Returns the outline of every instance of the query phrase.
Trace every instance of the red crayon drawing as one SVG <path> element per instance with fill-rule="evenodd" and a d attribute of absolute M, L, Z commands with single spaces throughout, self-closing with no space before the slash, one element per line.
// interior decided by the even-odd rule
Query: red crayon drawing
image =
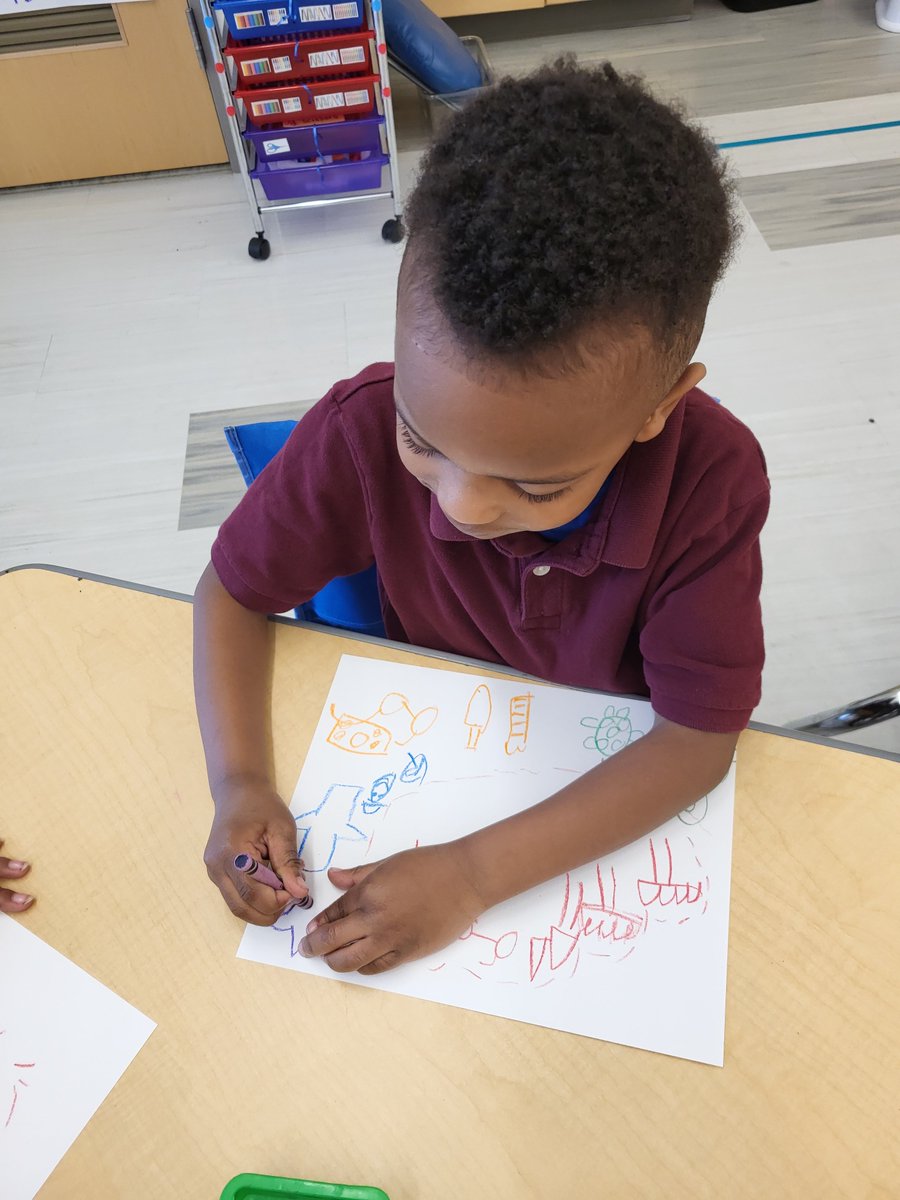
<path fill-rule="evenodd" d="M 476 939 L 489 945 L 490 949 L 485 946 L 478 949 L 488 957 L 479 959 L 479 965 L 487 967 L 493 966 L 496 962 L 507 958 L 514 953 L 518 942 L 518 931 L 512 930 L 507 932 L 496 938 L 484 934 L 476 933 L 474 924 L 463 934 L 459 936 L 458 941 L 467 941 L 471 939 Z"/>
<path fill-rule="evenodd" d="M 0 1108 L 0 1117 L 6 1112 L 3 1128 L 9 1127 L 13 1119 L 19 1099 L 19 1088 L 28 1087 L 28 1081 L 17 1072 L 26 1071 L 34 1068 L 35 1062 L 14 1062 L 11 1064 L 14 1074 L 14 1078 L 11 1084 L 11 1096 L 6 1104 L 5 1108 Z M 0 1037 L 5 1034 L 6 1030 L 0 1030 Z"/>
<path fill-rule="evenodd" d="M 581 946 L 598 943 L 613 947 L 632 942 L 646 930 L 646 916 L 624 911 L 617 907 L 617 883 L 614 867 L 609 867 L 610 887 L 607 891 L 600 865 L 595 863 L 597 887 L 596 899 L 588 899 L 584 883 L 580 881 L 573 888 L 570 874 L 566 875 L 560 919 L 545 936 L 532 936 L 529 948 L 529 979 L 534 982 L 542 967 L 554 973 L 572 959 L 572 974 L 577 969 Z M 609 957 L 605 950 L 602 956 Z"/>
<path fill-rule="evenodd" d="M 599 903 L 586 902 L 583 882 L 578 884 L 573 913 L 568 925 L 569 929 L 577 928 L 585 936 L 592 934 L 600 941 L 623 942 L 631 941 L 647 929 L 645 916 L 620 910 L 616 902 L 617 884 L 614 866 L 609 868 L 611 886 L 608 896 L 604 883 L 602 870 L 598 862 L 595 866 L 597 879 Z M 567 875 L 566 897 L 568 902 L 570 889 Z"/>
<path fill-rule="evenodd" d="M 652 879 L 637 879 L 638 894 L 642 904 L 649 906 L 657 903 L 663 907 L 670 905 L 696 904 L 703 895 L 704 881 L 690 882 L 674 882 L 673 877 L 673 864 L 672 851 L 668 838 L 664 838 L 666 861 L 665 879 L 660 877 L 655 847 L 651 837 L 649 845 L 652 867 Z"/>
<path fill-rule="evenodd" d="M 546 958 L 548 960 L 549 971 L 555 971 L 565 964 L 576 950 L 579 938 L 578 934 L 573 935 L 564 931 L 557 926 L 552 926 L 547 937 L 533 936 L 530 941 L 529 954 L 529 978 L 533 983 Z"/>

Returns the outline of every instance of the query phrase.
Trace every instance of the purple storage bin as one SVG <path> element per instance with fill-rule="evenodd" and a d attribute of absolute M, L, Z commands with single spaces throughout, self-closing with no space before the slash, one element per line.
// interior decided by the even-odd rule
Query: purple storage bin
<path fill-rule="evenodd" d="M 382 169 L 389 161 L 387 156 L 379 152 L 365 151 L 359 161 L 303 163 L 289 161 L 267 163 L 262 161 L 251 173 L 252 177 L 259 180 L 268 199 L 274 201 L 331 195 L 364 190 L 376 190 L 381 187 Z"/>
<path fill-rule="evenodd" d="M 248 125 L 242 136 L 255 147 L 258 162 L 283 162 L 291 159 L 312 158 L 366 151 L 378 154 L 382 151 L 380 131 L 385 117 L 378 116 L 314 126 L 298 126 L 281 128 L 257 129 Z"/>

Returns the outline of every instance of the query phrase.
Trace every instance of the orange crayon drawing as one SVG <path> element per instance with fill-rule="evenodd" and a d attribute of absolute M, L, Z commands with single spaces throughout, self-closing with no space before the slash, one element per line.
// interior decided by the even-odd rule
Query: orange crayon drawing
<path fill-rule="evenodd" d="M 410 707 L 408 699 L 399 693 L 389 693 L 381 701 L 374 713 L 365 718 L 346 713 L 337 714 L 332 704 L 330 711 L 335 723 L 325 739 L 329 744 L 351 753 L 365 755 L 386 755 L 392 745 L 403 747 L 415 737 L 427 732 L 438 718 L 437 707 L 427 707 L 416 712 Z"/>
<path fill-rule="evenodd" d="M 653 839 L 648 839 L 652 866 L 652 879 L 637 879 L 637 886 L 640 902 L 646 906 L 657 903 L 663 907 L 673 903 L 678 906 L 697 903 L 704 894 L 704 881 L 677 883 L 673 881 L 673 859 L 669 839 L 665 837 L 664 842 L 667 859 L 666 877 L 661 879 Z"/>
<path fill-rule="evenodd" d="M 504 745 L 505 753 L 510 755 L 524 751 L 527 745 L 530 723 L 532 694 L 528 693 L 515 696 L 509 701 L 509 733 Z"/>
<path fill-rule="evenodd" d="M 483 684 L 479 684 L 474 690 L 467 704 L 464 720 L 468 735 L 466 749 L 475 750 L 482 735 L 485 731 L 490 721 L 492 713 L 492 698 L 489 688 Z"/>

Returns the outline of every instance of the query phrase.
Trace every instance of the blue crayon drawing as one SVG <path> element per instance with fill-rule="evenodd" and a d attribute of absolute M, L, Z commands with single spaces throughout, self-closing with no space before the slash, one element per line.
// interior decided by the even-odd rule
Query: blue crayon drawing
<path fill-rule="evenodd" d="M 394 773 L 379 776 L 372 784 L 367 797 L 362 803 L 362 811 L 367 815 L 372 815 L 388 806 L 384 802 L 394 785 L 397 777 Z"/>
<path fill-rule="evenodd" d="M 299 953 L 299 948 L 298 944 L 299 938 L 303 936 L 303 930 L 298 934 L 295 930 L 293 923 L 290 922 L 286 925 L 276 924 L 272 927 L 274 931 L 279 932 L 289 933 L 291 941 L 290 950 L 291 959 Z M 290 912 L 296 911 L 291 908 Z"/>
<path fill-rule="evenodd" d="M 321 817 L 326 812 L 331 829 L 330 833 L 317 826 L 316 832 L 326 848 L 330 837 L 330 847 L 316 866 L 304 865 L 307 872 L 316 873 L 326 871 L 332 862 L 339 842 L 365 841 L 367 835 L 353 823 L 357 807 L 365 789 L 354 785 L 336 784 L 329 787 L 319 805 L 296 816 L 299 837 L 298 852 L 301 858 L 313 827 L 313 819 Z"/>
<path fill-rule="evenodd" d="M 583 743 L 586 749 L 596 749 L 605 759 L 642 736 L 642 731 L 634 729 L 630 717 L 630 709 L 627 705 L 618 709 L 609 704 L 601 718 L 585 717 L 580 721 L 581 726 L 591 730 L 591 734 Z"/>
<path fill-rule="evenodd" d="M 366 818 L 375 817 L 389 807 L 388 799 L 399 779 L 403 784 L 422 785 L 429 770 L 426 755 L 406 752 L 407 762 L 399 771 L 388 772 L 378 776 L 368 788 L 354 784 L 333 784 L 328 787 L 323 798 L 317 806 L 295 816 L 298 832 L 298 854 L 304 858 L 313 829 L 316 837 L 315 865 L 305 860 L 305 869 L 311 873 L 324 873 L 333 863 L 340 842 L 353 843 L 370 839 L 370 833 L 362 828 Z"/>
<path fill-rule="evenodd" d="M 418 755 L 407 752 L 409 762 L 403 769 L 400 774 L 401 783 L 423 783 L 427 774 L 428 768 L 427 757 L 423 754 Z"/>

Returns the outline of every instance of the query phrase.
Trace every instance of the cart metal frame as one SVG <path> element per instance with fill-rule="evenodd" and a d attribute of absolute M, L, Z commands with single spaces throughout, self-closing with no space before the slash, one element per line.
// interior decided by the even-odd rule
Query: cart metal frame
<path fill-rule="evenodd" d="M 403 239 L 402 212 L 402 199 L 388 60 L 382 10 L 382 0 L 362 0 L 370 27 L 375 33 L 375 47 L 380 85 L 380 111 L 384 118 L 390 188 L 364 191 L 308 199 L 271 202 L 261 200 L 250 172 L 247 143 L 243 137 L 238 111 L 229 83 L 229 74 L 221 40 L 221 27 L 210 0 L 199 0 L 205 35 L 225 109 L 225 119 L 238 168 L 251 212 L 251 220 L 255 233 L 248 246 L 250 257 L 267 260 L 271 248 L 265 234 L 264 213 L 351 204 L 387 198 L 392 200 L 394 216 L 383 224 L 381 233 L 385 241 L 398 242 Z"/>

